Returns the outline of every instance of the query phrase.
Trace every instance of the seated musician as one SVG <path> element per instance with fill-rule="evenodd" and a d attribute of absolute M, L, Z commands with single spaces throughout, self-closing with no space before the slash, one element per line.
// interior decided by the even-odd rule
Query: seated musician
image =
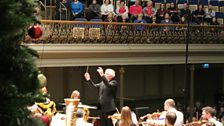
<path fill-rule="evenodd" d="M 156 113 L 145 115 L 149 118 L 146 123 L 152 125 L 165 125 L 165 120 L 167 112 L 174 112 L 176 114 L 177 118 L 175 122 L 174 126 L 182 126 L 183 124 L 183 120 L 184 120 L 182 112 L 181 112 L 177 110 L 176 111 L 175 105 L 175 101 L 172 99 L 167 99 L 164 103 L 164 111 L 161 113 Z"/>
<path fill-rule="evenodd" d="M 175 105 L 175 101 L 172 99 L 167 99 L 164 103 L 164 108 L 165 112 L 161 114 L 160 119 L 165 119 L 166 113 L 169 112 L 174 112 L 176 114 L 177 118 L 175 123 L 174 126 L 182 126 L 184 121 L 183 115 L 182 112 L 181 112 L 177 110 L 176 111 Z"/>
<path fill-rule="evenodd" d="M 85 113 L 84 110 L 79 108 L 76 113 L 76 126 L 93 126 L 93 124 L 91 123 L 86 122 L 84 118 Z"/>
<path fill-rule="evenodd" d="M 168 126 L 174 126 L 177 116 L 176 115 L 174 112 L 167 112 L 165 120 L 165 125 Z"/>
<path fill-rule="evenodd" d="M 118 113 L 108 117 L 110 118 L 114 121 L 112 122 L 115 122 L 115 126 L 136 126 L 138 125 L 134 123 L 137 123 L 136 119 L 135 121 L 136 117 L 134 119 L 134 115 L 136 114 L 132 114 L 132 113 L 129 107 L 127 106 L 126 106 L 122 108 L 121 113 L 122 114 L 118 114 Z"/>
<path fill-rule="evenodd" d="M 203 119 L 208 121 L 209 124 L 210 122 L 215 124 L 215 126 L 223 126 L 223 124 L 221 122 L 217 121 L 215 116 L 216 114 L 216 110 L 213 108 L 209 106 L 202 108 L 202 117 Z M 202 126 L 207 126 L 207 124 L 203 124 Z"/>

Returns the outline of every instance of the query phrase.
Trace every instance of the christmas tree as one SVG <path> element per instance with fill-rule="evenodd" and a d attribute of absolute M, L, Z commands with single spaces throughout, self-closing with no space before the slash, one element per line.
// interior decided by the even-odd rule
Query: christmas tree
<path fill-rule="evenodd" d="M 40 100 L 41 96 L 38 91 L 40 86 L 39 81 L 37 78 L 38 73 L 38 69 L 34 63 L 38 56 L 37 52 L 21 44 L 28 27 L 32 24 L 36 22 L 34 15 L 34 9 L 35 5 L 33 0 L 0 0 L 0 14 L 1 18 L 0 29 L 0 82 L 0 126 L 37 126 L 44 125 L 39 119 L 31 117 L 31 112 L 26 107 L 33 105 L 36 100 Z"/>

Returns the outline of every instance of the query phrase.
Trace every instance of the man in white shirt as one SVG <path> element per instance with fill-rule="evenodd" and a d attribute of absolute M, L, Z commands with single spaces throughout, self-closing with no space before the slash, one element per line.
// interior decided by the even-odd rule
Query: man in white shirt
<path fill-rule="evenodd" d="M 159 124 L 163 123 L 161 124 L 165 124 L 165 119 L 167 112 L 171 112 L 175 113 L 177 118 L 176 119 L 174 126 L 182 126 L 184 121 L 184 118 L 183 113 L 177 110 L 176 111 L 175 105 L 175 101 L 172 99 L 167 99 L 164 103 L 164 111 L 161 115 L 159 119 L 159 121 L 160 119 Z"/>
<path fill-rule="evenodd" d="M 223 126 L 221 122 L 220 122 L 215 119 L 216 111 L 215 109 L 209 106 L 205 106 L 207 107 L 202 108 L 202 117 L 204 120 L 208 120 L 207 121 L 215 124 L 215 126 Z M 206 126 L 206 124 L 201 125 L 204 126 Z"/>

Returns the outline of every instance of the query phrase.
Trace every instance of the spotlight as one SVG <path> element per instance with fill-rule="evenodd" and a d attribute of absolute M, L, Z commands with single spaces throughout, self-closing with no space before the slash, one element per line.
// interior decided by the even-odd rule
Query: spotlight
<path fill-rule="evenodd" d="M 204 69 L 208 69 L 209 68 L 209 64 L 203 64 L 203 67 Z"/>

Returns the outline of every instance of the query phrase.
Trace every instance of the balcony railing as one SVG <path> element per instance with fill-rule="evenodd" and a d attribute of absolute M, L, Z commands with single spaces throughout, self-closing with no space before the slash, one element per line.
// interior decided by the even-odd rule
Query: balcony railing
<path fill-rule="evenodd" d="M 190 44 L 224 44 L 224 26 L 208 26 L 192 25 L 180 24 L 153 24 L 131 23 L 107 22 L 82 21 L 70 21 L 48 20 L 41 20 L 41 25 L 43 30 L 43 34 L 41 38 L 37 39 L 31 39 L 27 34 L 24 41 L 26 43 L 48 43 L 55 44 L 53 43 L 69 44 L 67 43 L 78 44 L 84 43 L 93 44 L 184 44 L 188 39 Z M 189 29 L 189 35 L 187 33 Z M 189 39 L 185 38 L 189 37 Z"/>

